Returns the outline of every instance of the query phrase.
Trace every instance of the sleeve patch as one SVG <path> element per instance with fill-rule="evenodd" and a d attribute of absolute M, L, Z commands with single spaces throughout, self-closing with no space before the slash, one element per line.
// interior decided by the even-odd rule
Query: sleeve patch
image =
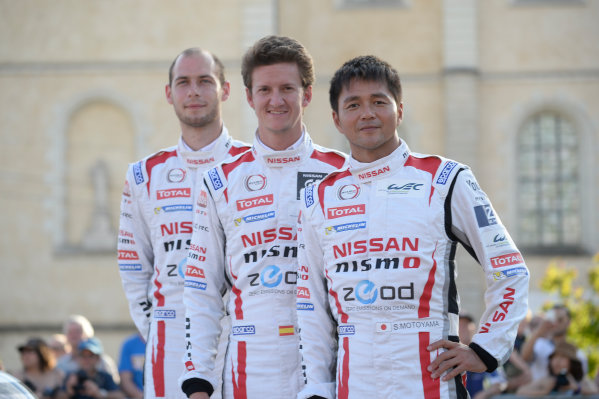
<path fill-rule="evenodd" d="M 138 185 L 144 182 L 144 178 L 142 170 L 142 163 L 141 161 L 133 165 L 133 173 L 135 180 L 136 184 Z"/>
<path fill-rule="evenodd" d="M 308 208 L 314 204 L 314 185 L 309 185 L 309 186 L 305 188 L 305 196 L 304 194 L 305 200 L 306 208 Z"/>
<path fill-rule="evenodd" d="M 216 169 L 215 168 L 208 170 L 208 175 L 212 183 L 213 187 L 215 191 L 220 189 L 224 186 L 220 177 Z"/>
<path fill-rule="evenodd" d="M 445 166 L 439 175 L 439 176 L 436 182 L 438 184 L 444 185 L 446 184 L 453 169 L 457 166 L 457 162 L 453 161 L 449 161 Z"/>

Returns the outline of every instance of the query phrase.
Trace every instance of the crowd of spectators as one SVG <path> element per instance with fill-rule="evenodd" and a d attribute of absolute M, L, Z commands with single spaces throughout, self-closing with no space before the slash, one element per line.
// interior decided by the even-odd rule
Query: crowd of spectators
<path fill-rule="evenodd" d="M 26 386 L 40 399 L 87 399 L 96 398 L 119 399 L 143 399 L 143 366 L 145 358 L 145 342 L 138 333 L 126 337 L 122 344 L 117 368 L 114 361 L 104 352 L 102 344 L 94 335 L 92 324 L 84 316 L 73 315 L 64 322 L 63 334 L 54 334 L 46 340 L 34 336 L 17 347 L 21 360 L 21 368 L 9 372 Z M 507 393 L 525 397 L 545 397 L 553 394 L 570 395 L 599 395 L 599 371 L 594 379 L 589 378 L 587 359 L 583 351 L 567 340 L 567 332 L 572 318 L 566 306 L 557 305 L 543 314 L 529 315 L 520 325 L 512 354 L 506 364 L 491 373 L 466 373 L 467 389 L 472 399 L 484 399 Z M 476 331 L 476 323 L 472 316 L 463 313 L 460 317 L 460 342 L 469 344 Z"/>
<path fill-rule="evenodd" d="M 26 386 L 38 399 L 95 399 L 99 398 L 114 399 L 134 399 L 143 398 L 143 370 L 145 343 L 139 334 L 132 335 L 124 340 L 121 348 L 118 369 L 112 358 L 105 353 L 101 342 L 94 334 L 94 330 L 88 319 L 80 315 L 72 315 L 65 321 L 62 334 L 55 334 L 46 339 L 32 337 L 16 348 L 20 355 L 21 369 L 8 371 Z"/>
<path fill-rule="evenodd" d="M 582 395 L 599 395 L 599 371 L 594 379 L 589 378 L 589 374 L 587 359 L 583 351 L 567 340 L 567 334 L 571 319 L 570 311 L 564 305 L 555 305 L 549 311 L 532 316 L 530 312 L 519 327 L 513 353 L 507 363 L 492 373 L 467 373 L 467 389 L 473 399 L 482 399 L 504 394 L 514 394 L 521 397 L 545 397 L 555 395 L 571 396 Z M 465 314 L 460 316 L 460 340 L 467 344 L 475 332 L 476 324 L 471 316 Z"/>

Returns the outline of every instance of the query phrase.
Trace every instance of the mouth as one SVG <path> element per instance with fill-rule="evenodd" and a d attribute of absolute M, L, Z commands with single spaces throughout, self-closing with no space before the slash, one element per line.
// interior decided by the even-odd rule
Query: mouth
<path fill-rule="evenodd" d="M 366 132 L 373 131 L 381 128 L 380 127 L 379 125 L 365 125 L 365 126 L 358 127 L 360 131 L 364 131 Z"/>
<path fill-rule="evenodd" d="M 268 110 L 267 113 L 274 115 L 282 115 L 287 114 L 287 111 L 285 110 Z"/>
<path fill-rule="evenodd" d="M 184 108 L 191 109 L 200 109 L 205 107 L 205 105 L 201 104 L 189 104 L 184 106 L 186 107 Z"/>

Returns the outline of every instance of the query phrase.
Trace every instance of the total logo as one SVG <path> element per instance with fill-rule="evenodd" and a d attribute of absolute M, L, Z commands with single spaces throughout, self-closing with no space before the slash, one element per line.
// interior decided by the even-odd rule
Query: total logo
<path fill-rule="evenodd" d="M 265 176 L 261 174 L 257 174 L 259 175 L 251 175 L 245 178 L 244 185 L 247 191 L 257 191 L 261 190 L 265 188 L 267 184 L 267 180 Z"/>
<path fill-rule="evenodd" d="M 273 194 L 270 194 L 257 197 L 239 200 L 236 201 L 237 209 L 239 211 L 256 207 L 263 206 L 271 205 L 274 203 L 274 199 Z"/>
<path fill-rule="evenodd" d="M 512 253 L 496 257 L 491 258 L 490 260 L 493 268 L 497 268 L 507 266 L 511 266 L 524 263 L 521 253 L 515 252 L 517 253 Z"/>
<path fill-rule="evenodd" d="M 350 185 L 345 185 L 339 188 L 338 192 L 337 193 L 337 197 L 341 200 L 348 200 L 353 199 L 359 196 L 360 192 L 360 186 L 359 186 L 355 184 L 348 184 Z"/>
<path fill-rule="evenodd" d="M 359 204 L 355 205 L 340 207 L 327 208 L 327 219 L 333 219 L 341 217 L 361 214 L 365 214 L 365 204 Z"/>
<path fill-rule="evenodd" d="M 362 280 L 353 287 L 343 287 L 345 301 L 357 301 L 365 305 L 372 304 L 380 297 L 381 300 L 409 300 L 414 299 L 414 284 L 412 281 L 409 285 L 401 286 L 383 286 L 379 288 L 371 281 L 367 280 Z"/>
<path fill-rule="evenodd" d="M 280 267 L 273 265 L 269 265 L 263 269 L 261 273 L 254 273 L 247 275 L 250 279 L 250 286 L 257 286 L 261 285 L 268 288 L 273 288 L 279 286 L 283 281 L 287 284 L 296 284 L 297 280 L 297 274 L 295 271 L 291 271 L 283 272 Z"/>
<path fill-rule="evenodd" d="M 172 198 L 185 197 L 191 197 L 191 189 L 189 188 L 177 188 L 179 189 L 175 189 L 159 190 L 157 192 L 157 199 L 159 200 Z"/>

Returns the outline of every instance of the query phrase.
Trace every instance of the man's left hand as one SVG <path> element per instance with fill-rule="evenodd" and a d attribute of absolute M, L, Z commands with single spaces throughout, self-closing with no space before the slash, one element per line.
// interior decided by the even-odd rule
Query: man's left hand
<path fill-rule="evenodd" d="M 431 352 L 443 348 L 448 350 L 439 355 L 428 367 L 428 371 L 430 371 L 433 379 L 439 378 L 443 373 L 448 372 L 441 380 L 448 381 L 467 371 L 478 372 L 485 372 L 487 367 L 474 351 L 469 347 L 463 344 L 446 340 L 440 340 L 433 343 L 426 348 Z"/>

